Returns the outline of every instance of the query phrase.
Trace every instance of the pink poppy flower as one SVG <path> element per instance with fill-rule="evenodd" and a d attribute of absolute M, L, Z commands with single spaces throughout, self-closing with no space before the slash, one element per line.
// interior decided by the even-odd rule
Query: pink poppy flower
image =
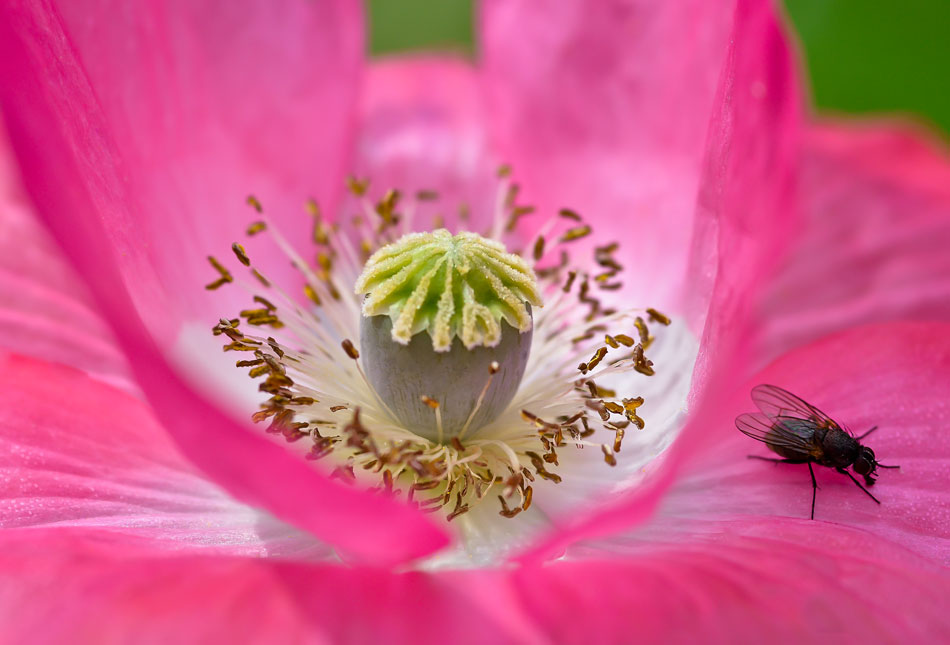
<path fill-rule="evenodd" d="M 594 10 L 586 3 L 484 2 L 478 67 L 446 58 L 363 61 L 360 8 L 343 0 L 318 3 L 158 3 L 143 10 L 105 2 L 86 7 L 10 2 L 0 21 L 0 104 L 16 161 L 3 166 L 0 335 L 9 351 L 0 361 L 0 458 L 5 496 L 0 504 L 0 635 L 8 642 L 239 641 L 722 642 L 833 638 L 849 642 L 940 642 L 950 635 L 945 609 L 950 515 L 946 489 L 950 361 L 950 164 L 945 153 L 894 127 L 859 128 L 802 122 L 800 89 L 788 43 L 770 2 L 618 3 Z M 337 218 L 354 206 L 341 190 L 348 171 L 412 191 L 436 187 L 444 200 L 469 203 L 476 223 L 492 213 L 498 162 L 512 162 L 524 201 L 547 213 L 576 208 L 604 241 L 619 241 L 628 278 L 621 299 L 671 312 L 675 324 L 656 334 L 655 377 L 643 377 L 645 433 L 630 431 L 616 471 L 597 459 L 564 460 L 565 480 L 518 518 L 455 522 L 336 479 L 244 422 L 244 401 L 207 328 L 243 299 L 226 290 L 207 292 L 207 256 L 241 239 L 252 216 L 240 202 L 251 192 L 261 199 L 274 227 L 292 241 L 310 234 L 299 204 L 312 194 Z M 881 475 L 876 506 L 836 472 L 820 472 L 816 521 L 808 520 L 809 485 L 802 468 L 746 460 L 761 448 L 734 430 L 733 417 L 750 408 L 749 387 L 765 381 L 794 390 L 855 430 L 881 425 L 870 446 L 902 470 Z M 246 250 L 273 283 L 299 287 L 282 253 L 255 236 Z M 539 231 L 526 217 L 510 239 L 531 243 Z M 575 351 L 551 346 L 555 358 Z"/>

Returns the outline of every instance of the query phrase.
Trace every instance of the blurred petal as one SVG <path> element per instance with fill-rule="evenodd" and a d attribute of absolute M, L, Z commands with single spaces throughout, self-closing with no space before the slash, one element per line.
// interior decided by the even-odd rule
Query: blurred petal
<path fill-rule="evenodd" d="M 702 525 L 704 531 L 715 531 L 740 523 L 764 524 L 766 517 L 782 526 L 795 525 L 799 519 L 807 527 L 827 523 L 878 536 L 917 553 L 950 565 L 950 502 L 946 476 L 950 468 L 950 404 L 946 390 L 950 379 L 950 323 L 888 323 L 854 328 L 785 354 L 757 376 L 724 407 L 722 414 L 707 423 L 708 442 L 690 468 L 691 474 L 673 487 L 658 521 L 674 530 L 678 522 Z M 815 522 L 808 522 L 812 492 L 807 467 L 798 465 L 774 465 L 744 458 L 748 454 L 772 456 L 764 447 L 739 433 L 731 422 L 737 413 L 755 410 L 747 395 L 751 386 L 766 382 L 786 388 L 812 403 L 858 435 L 877 424 L 880 428 L 865 441 L 883 464 L 900 465 L 900 470 L 880 470 L 878 483 L 870 490 L 883 504 L 874 504 L 846 477 L 826 468 L 815 467 L 819 489 L 816 501 Z M 780 520 L 773 516 L 789 516 L 797 521 Z"/>
<path fill-rule="evenodd" d="M 831 641 L 854 643 L 944 642 L 950 634 L 950 623 L 945 608 L 950 576 L 918 558 L 874 536 L 832 525 L 812 526 L 750 521 L 750 527 L 730 525 L 711 534 L 695 535 L 673 544 L 628 545 L 626 557 L 618 555 L 623 545 L 604 545 L 612 551 L 610 559 L 566 561 L 544 567 L 542 576 L 524 575 L 521 587 L 527 597 L 527 610 L 553 639 L 566 642 L 713 643 L 761 642 L 764 637 L 772 643 L 809 643 Z"/>
<path fill-rule="evenodd" d="M 578 211 L 605 234 L 622 241 L 621 256 L 629 270 L 644 275 L 633 291 L 638 301 L 668 307 L 676 302 L 688 256 L 705 144 L 717 86 L 725 62 L 734 2 L 648 2 L 624 0 L 592 4 L 582 1 L 491 0 L 481 3 L 481 52 L 495 145 L 523 185 L 525 200 L 547 214 L 566 207 Z"/>
<path fill-rule="evenodd" d="M 650 515 L 684 459 L 703 447 L 709 411 L 718 408 L 721 395 L 732 390 L 749 362 L 750 309 L 775 258 L 783 249 L 795 216 L 793 193 L 801 104 L 792 56 L 770 2 L 739 2 L 730 51 L 717 98 L 716 113 L 711 126 L 689 264 L 690 291 L 689 320 L 703 339 L 693 378 L 694 399 L 689 410 L 691 420 L 662 460 L 641 486 L 611 499 L 607 506 L 577 518 L 524 555 L 525 562 L 559 555 L 573 541 L 620 530 L 642 521 Z"/>
<path fill-rule="evenodd" d="M 262 559 L 210 557 L 157 557 L 135 541 L 117 541 L 106 535 L 78 531 L 7 532 L 0 536 L 0 639 L 11 642 L 135 642 L 532 643 L 571 642 L 614 643 L 713 643 L 758 642 L 764 633 L 775 643 L 816 642 L 830 638 L 847 643 L 908 642 L 945 642 L 950 630 L 944 602 L 950 587 L 946 574 L 927 570 L 915 557 L 861 534 L 842 535 L 834 526 L 788 535 L 806 542 L 795 549 L 783 549 L 773 536 L 721 536 L 714 542 L 656 549 L 647 557 L 563 561 L 536 568 L 394 574 L 378 569 L 351 568 L 328 564 L 307 565 Z M 845 547 L 829 556 L 829 539 Z"/>
<path fill-rule="evenodd" d="M 448 58 L 414 57 L 383 60 L 368 66 L 363 85 L 355 165 L 358 175 L 370 179 L 374 194 L 394 188 L 403 192 L 405 201 L 413 202 L 410 226 L 414 229 L 430 229 L 438 215 L 452 228 L 458 227 L 459 208 L 466 205 L 470 212 L 469 227 L 480 232 L 485 230 L 495 207 L 498 180 L 495 174 L 497 163 L 489 149 L 486 116 L 476 70 L 469 62 Z M 417 191 L 434 191 L 438 193 L 438 201 L 416 200 Z"/>
<path fill-rule="evenodd" d="M 945 147 L 909 129 L 885 125 L 829 124 L 814 127 L 808 136 L 801 187 L 802 202 L 807 218 L 803 232 L 761 306 L 766 331 L 763 353 L 770 358 L 792 347 L 855 324 L 904 318 L 950 320 L 950 154 Z"/>
<path fill-rule="evenodd" d="M 128 380 L 124 358 L 116 347 L 106 327 L 93 309 L 85 287 L 65 260 L 46 230 L 36 220 L 33 208 L 21 187 L 18 172 L 3 128 L 0 122 L 0 229 L 3 233 L 0 237 L 0 346 L 16 352 L 74 366 L 128 389 L 135 388 Z"/>
<path fill-rule="evenodd" d="M 284 562 L 271 559 L 191 556 L 175 557 L 158 554 L 138 542 L 89 531 L 42 530 L 28 533 L 11 531 L 0 534 L 0 613 L 6 618 L 0 626 L 2 642 L 70 643 L 136 642 L 157 643 L 232 642 L 355 643 L 540 643 L 538 630 L 518 608 L 517 590 L 510 585 L 505 574 L 486 575 L 462 573 L 445 576 L 416 572 L 393 574 L 385 570 Z"/>
<path fill-rule="evenodd" d="M 299 535 L 225 496 L 185 462 L 142 402 L 74 370 L 33 359 L 0 355 L 0 474 L 4 483 L 0 500 L 0 527 L 7 530 L 19 527 L 99 527 L 155 548 L 176 550 L 202 548 L 257 555 L 304 549 L 309 557 L 326 556 L 330 550 L 309 537 Z"/>
<path fill-rule="evenodd" d="M 238 424 L 196 394 L 169 363 L 140 319 L 143 311 L 153 328 L 175 329 L 179 320 L 165 305 L 152 263 L 161 258 L 143 256 L 143 249 L 156 248 L 135 224 L 140 216 L 157 225 L 161 220 L 147 215 L 174 216 L 164 208 L 149 211 L 148 171 L 127 163 L 110 134 L 110 120 L 103 113 L 81 66 L 62 34 L 58 16 L 31 6 L 6 6 L 7 19 L 0 21 L 0 76 L 6 80 L 0 87 L 12 138 L 24 170 L 24 180 L 40 214 L 86 281 L 130 362 L 138 383 L 185 456 L 235 497 L 254 506 L 264 507 L 280 518 L 312 533 L 354 555 L 387 565 L 422 555 L 445 544 L 447 536 L 419 513 L 392 500 L 368 494 L 331 480 L 279 446 Z M 285 34 L 275 28 L 272 38 L 289 47 L 292 35 L 321 18 L 305 9 L 307 18 L 274 7 L 270 17 L 287 21 Z M 336 3 L 303 4 L 317 12 L 338 10 Z M 236 65 L 221 52 L 217 62 L 235 67 L 221 78 L 235 79 Z M 306 62 L 313 53 L 302 46 L 290 49 Z M 381 524 L 387 526 L 386 536 L 368 529 Z M 159 336 L 164 348 L 174 341 L 170 334 Z M 348 66 L 335 60 L 333 68 L 345 71 Z M 126 176 L 140 177 L 142 184 L 121 179 Z M 126 287 L 133 286 L 137 310 Z M 318 35 L 307 32 L 306 45 Z M 287 137 L 299 138 L 299 133 L 288 130 Z"/>

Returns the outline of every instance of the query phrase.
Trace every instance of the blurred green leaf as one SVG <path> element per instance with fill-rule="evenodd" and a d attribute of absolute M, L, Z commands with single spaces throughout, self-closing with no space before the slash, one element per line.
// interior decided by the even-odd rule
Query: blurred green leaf
<path fill-rule="evenodd" d="M 950 0 L 786 0 L 789 14 L 803 42 L 815 102 L 819 109 L 850 113 L 891 112 L 913 113 L 938 126 L 946 135 L 950 129 Z"/>
<path fill-rule="evenodd" d="M 416 50 L 446 50 L 469 54 L 473 53 L 473 9 L 472 0 L 369 0 L 368 6 L 370 37 L 370 54 L 378 55 Z"/>
<path fill-rule="evenodd" d="M 915 114 L 950 134 L 950 0 L 785 0 L 789 15 L 802 40 L 815 102 L 820 110 L 848 113 L 898 112 Z M 470 54 L 474 51 L 473 0 L 369 0 L 370 50 L 373 55 L 422 50 L 448 50 Z"/>

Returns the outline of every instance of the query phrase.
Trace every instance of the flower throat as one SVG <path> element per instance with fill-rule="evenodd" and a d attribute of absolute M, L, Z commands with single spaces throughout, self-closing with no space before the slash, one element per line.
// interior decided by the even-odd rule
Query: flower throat
<path fill-rule="evenodd" d="M 669 318 L 652 309 L 619 311 L 605 307 L 594 293 L 619 290 L 622 267 L 616 259 L 617 243 L 594 247 L 593 271 L 572 267 L 566 248 L 591 234 L 591 229 L 575 211 L 561 210 L 540 226 L 528 253 L 509 253 L 501 239 L 516 239 L 519 220 L 535 210 L 516 203 L 518 191 L 503 168 L 499 173 L 499 207 L 485 236 L 468 231 L 467 208 L 460 209 L 455 236 L 435 221 L 433 233 L 411 233 L 415 207 L 438 196 L 424 190 L 407 199 L 392 189 L 375 203 L 368 198 L 368 182 L 351 179 L 348 187 L 364 212 L 353 219 L 351 236 L 325 220 L 313 200 L 306 205 L 313 222 L 314 264 L 305 261 L 269 221 L 256 197 L 247 201 L 261 217 L 246 229 L 251 237 L 266 231 L 304 278 L 303 298 L 294 298 L 252 264 L 245 247 L 236 242 L 231 248 L 250 279 L 239 279 L 217 259 L 208 258 L 218 277 L 205 287 L 212 291 L 232 282 L 246 290 L 254 305 L 214 325 L 213 334 L 227 338 L 224 350 L 247 354 L 235 366 L 246 369 L 267 398 L 252 418 L 291 443 L 306 446 L 301 456 L 328 463 L 332 477 L 370 486 L 383 493 L 402 497 L 425 512 L 443 511 L 451 521 L 491 496 L 498 500 L 503 517 L 515 517 L 531 507 L 538 480 L 558 484 L 559 451 L 594 449 L 614 467 L 626 432 L 646 425 L 638 413 L 643 397 L 620 395 L 594 381 L 631 370 L 650 377 L 655 368 L 645 353 L 653 341 L 647 321 L 668 325 Z"/>

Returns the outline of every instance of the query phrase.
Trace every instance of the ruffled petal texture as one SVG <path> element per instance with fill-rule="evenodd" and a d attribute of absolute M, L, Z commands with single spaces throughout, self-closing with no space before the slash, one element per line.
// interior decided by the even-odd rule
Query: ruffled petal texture
<path fill-rule="evenodd" d="M 737 2 L 732 36 L 710 126 L 699 195 L 693 210 L 691 249 L 687 268 L 691 291 L 685 304 L 689 322 L 703 339 L 692 382 L 691 419 L 669 451 L 639 487 L 612 498 L 606 507 L 578 517 L 522 556 L 525 562 L 561 554 L 572 542 L 630 527 L 649 516 L 682 461 L 703 444 L 708 410 L 718 408 L 718 399 L 734 388 L 736 379 L 750 362 L 751 308 L 777 258 L 781 254 L 795 220 L 794 184 L 800 143 L 801 101 L 793 56 L 770 2 Z M 667 241 L 657 238 L 660 246 Z"/>
<path fill-rule="evenodd" d="M 495 145 L 522 185 L 525 201 L 546 214 L 570 207 L 595 224 L 600 234 L 620 241 L 624 263 L 637 277 L 627 285 L 635 301 L 668 307 L 677 306 L 689 252 L 694 211 L 717 86 L 726 59 L 734 2 L 686 2 L 656 3 L 625 0 L 595 3 L 577 1 L 492 0 L 481 3 L 481 59 Z"/>
<path fill-rule="evenodd" d="M 772 357 L 789 348 L 852 325 L 907 318 L 950 321 L 950 152 L 930 135 L 893 124 L 871 123 L 827 123 L 811 127 L 806 143 L 801 182 L 801 203 L 807 218 L 788 259 L 763 300 L 761 314 L 764 326 L 762 355 Z"/>
<path fill-rule="evenodd" d="M 331 549 L 229 498 L 185 461 L 143 403 L 74 369 L 16 355 L 2 355 L 0 361 L 0 527 L 6 531 L 14 529 L 100 529 L 119 539 L 160 549 L 179 552 L 198 549 L 221 553 L 259 555 L 294 555 L 311 558 L 328 557 Z"/>
<path fill-rule="evenodd" d="M 67 156 L 87 157 L 76 178 L 108 195 L 111 208 L 100 205 L 100 215 L 141 313 L 158 332 L 175 332 L 178 319 L 168 326 L 169 308 L 178 313 L 215 313 L 202 286 L 212 278 L 205 256 L 224 254 L 255 216 L 243 200 L 254 193 L 290 234 L 305 233 L 306 218 L 299 216 L 308 196 L 331 202 L 338 193 L 351 140 L 362 53 L 361 12 L 356 2 L 259 2 L 241 6 L 219 1 L 147 3 L 141 6 L 106 0 L 92 3 L 9 3 L 5 20 L 29 49 L 10 59 L 7 114 L 15 138 L 31 133 L 31 141 Z M 29 84 L 31 74 L 48 80 L 36 97 L 43 109 L 27 110 L 17 86 Z M 62 133 L 42 134 L 44 110 L 61 122 Z M 47 178 L 47 188 L 67 189 L 65 177 Z M 32 193 L 39 177 L 25 176 Z"/>
<path fill-rule="evenodd" d="M 279 446 L 237 424 L 196 394 L 171 365 L 143 324 L 173 333 L 181 319 L 165 307 L 169 289 L 190 272 L 161 271 L 175 263 L 174 234 L 159 235 L 164 219 L 192 223 L 206 214 L 211 218 L 219 204 L 197 203 L 198 211 L 179 211 L 155 196 L 160 186 L 175 187 L 175 181 L 159 175 L 144 157 L 148 145 L 135 137 L 166 133 L 165 126 L 178 123 L 172 116 L 151 115 L 161 102 L 140 106 L 154 118 L 142 132 L 126 123 L 136 113 L 124 101 L 137 97 L 134 87 L 125 93 L 108 85 L 108 80 L 141 79 L 135 68 L 119 73 L 141 53 L 159 69 L 167 48 L 194 59 L 227 67 L 207 88 L 221 82 L 213 106 L 237 110 L 235 117 L 242 126 L 241 113 L 235 83 L 257 83 L 258 96 L 273 98 L 293 96 L 292 88 L 317 88 L 316 99 L 346 87 L 319 75 L 322 68 L 353 78 L 360 40 L 346 41 L 344 35 L 359 28 L 359 11 L 348 2 L 290 4 L 261 6 L 257 15 L 239 12 L 226 21 L 231 5 L 163 5 L 158 16 L 127 15 L 127 6 L 116 7 L 117 19 L 100 23 L 114 25 L 113 44 L 130 46 L 135 51 L 109 50 L 106 36 L 78 15 L 74 28 L 49 6 L 20 2 L 3 6 L 0 69 L 4 115 L 23 170 L 24 183 L 42 217 L 86 281 L 130 362 L 140 386 L 185 456 L 237 498 L 270 511 L 357 556 L 389 564 L 422 555 L 446 543 L 445 535 L 417 512 L 380 496 L 371 496 L 331 480 Z M 348 107 L 327 99 L 338 112 L 304 111 L 309 119 L 340 117 L 333 124 L 321 120 L 320 130 L 292 129 L 292 121 L 284 122 L 288 151 L 303 133 L 344 126 Z M 306 168 L 289 168 L 295 173 L 333 171 L 341 163 L 340 154 L 314 140 L 320 163 Z M 179 40 L 197 28 L 190 19 L 231 27 L 216 33 L 222 40 Z M 313 70 L 318 76 L 297 77 L 292 87 L 268 85 L 282 77 L 276 71 Z M 199 85 L 204 81 L 193 78 L 202 67 L 185 65 L 179 70 Z M 143 30 L 141 52 L 126 31 Z M 367 529 L 384 522 L 390 531 L 384 538 Z M 166 26 L 165 17 L 176 27 L 166 34 L 148 31 Z M 204 54 L 185 46 L 220 47 Z M 265 104 L 251 111 L 272 118 Z M 268 47 L 247 53 L 262 38 Z M 76 43 L 87 44 L 91 53 L 77 52 Z M 243 130 L 235 143 L 254 139 Z M 227 176 L 237 181 L 247 176 L 239 172 Z M 225 159 L 214 169 L 228 170 Z M 160 335 L 163 349 L 171 339 Z M 242 71 L 234 61 L 248 62 Z M 187 303 L 185 292 L 174 296 Z"/>
<path fill-rule="evenodd" d="M 4 130 L 0 123 L 0 231 L 4 231 L 0 238 L 0 346 L 15 352 L 74 366 L 128 389 L 136 388 L 129 381 L 124 358 L 116 347 L 106 326 L 95 312 L 85 287 L 72 270 L 47 232 L 36 219 L 33 207 L 21 186 L 15 160 Z"/>

